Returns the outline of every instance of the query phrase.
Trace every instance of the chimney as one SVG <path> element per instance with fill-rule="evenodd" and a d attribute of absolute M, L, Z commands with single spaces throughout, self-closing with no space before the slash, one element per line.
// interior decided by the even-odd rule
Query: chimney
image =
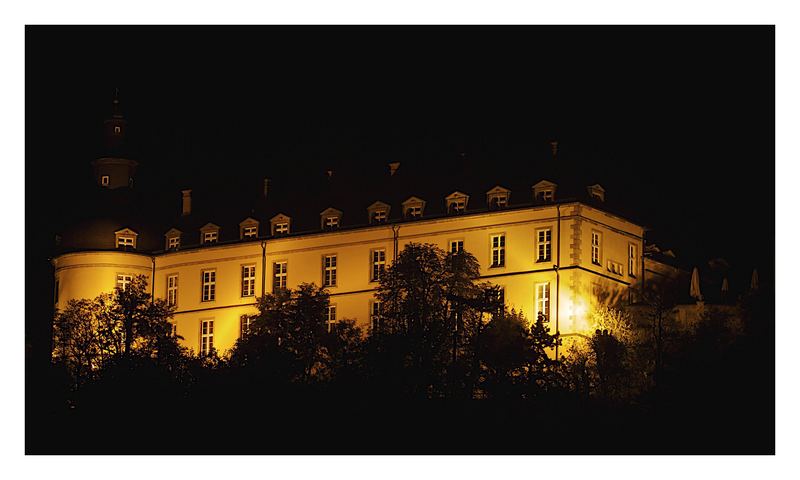
<path fill-rule="evenodd" d="M 263 183 L 263 195 L 265 199 L 266 199 L 268 195 L 268 191 L 269 187 L 270 179 L 265 177 Z"/>
<path fill-rule="evenodd" d="M 191 214 L 191 188 L 186 190 L 182 190 L 182 215 L 185 216 Z"/>
<path fill-rule="evenodd" d="M 391 162 L 390 164 L 389 162 L 390 176 L 393 176 L 396 172 L 398 169 L 400 165 L 400 162 Z"/>

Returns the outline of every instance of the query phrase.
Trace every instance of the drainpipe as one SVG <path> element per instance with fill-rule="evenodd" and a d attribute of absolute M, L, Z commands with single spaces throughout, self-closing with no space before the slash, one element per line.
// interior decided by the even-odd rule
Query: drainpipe
<path fill-rule="evenodd" d="M 151 280 L 151 304 L 155 303 L 154 302 L 154 296 L 155 274 L 155 256 L 151 256 L 152 267 Z"/>
<path fill-rule="evenodd" d="M 265 294 L 265 290 L 266 268 L 266 240 L 261 240 L 262 254 L 262 281 L 261 296 L 263 297 Z"/>
<path fill-rule="evenodd" d="M 560 259 L 560 228 L 561 224 L 560 215 L 560 205 L 557 204 L 557 244 L 556 261 L 553 268 L 554 268 L 556 275 L 556 306 L 555 327 L 556 335 L 560 335 L 559 329 L 559 308 L 560 286 L 560 277 L 559 273 Z M 557 362 L 558 360 L 558 348 L 560 340 L 560 336 L 557 339 L 555 349 L 555 356 Z"/>
<path fill-rule="evenodd" d="M 398 253 L 398 241 L 400 225 L 392 225 L 393 235 L 393 262 L 396 261 Z"/>

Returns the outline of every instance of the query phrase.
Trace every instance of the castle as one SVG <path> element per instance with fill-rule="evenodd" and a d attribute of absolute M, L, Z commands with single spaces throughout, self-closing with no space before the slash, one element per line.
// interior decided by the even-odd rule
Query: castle
<path fill-rule="evenodd" d="M 187 187 L 175 193 L 175 208 L 160 208 L 166 214 L 158 218 L 134 205 L 138 162 L 128 157 L 125 149 L 128 126 L 115 98 L 113 116 L 105 122 L 106 154 L 92 162 L 98 207 L 106 212 L 73 224 L 60 234 L 60 253 L 51 260 L 55 270 L 55 307 L 61 310 L 70 299 L 91 298 L 118 287 L 125 288 L 135 274 L 146 275 L 152 294 L 175 305 L 174 328 L 186 346 L 199 353 L 229 350 L 248 327 L 248 316 L 256 312 L 256 299 L 261 295 L 307 282 L 325 286 L 330 294 L 329 325 L 344 318 L 353 319 L 367 331 L 381 310 L 374 296 L 382 272 L 408 243 L 432 243 L 447 251 L 467 250 L 479 260 L 481 279 L 500 286 L 504 302 L 530 319 L 542 312 L 553 330 L 567 336 L 589 332 L 588 314 L 597 303 L 635 296 L 641 287 L 645 264 L 643 243 L 644 227 L 616 213 L 607 205 L 605 188 L 596 183 L 569 191 L 547 178 L 521 179 L 528 185 L 523 191 L 480 178 L 489 187 L 476 192 L 453 188 L 437 198 L 421 194 L 413 181 L 403 181 L 404 164 L 392 161 L 385 166 L 372 193 L 348 187 L 337 199 L 303 192 L 318 204 L 315 212 L 294 213 L 291 200 L 281 199 L 268 178 L 260 178 L 258 192 L 247 192 L 252 203 L 239 209 L 199 208 L 214 205 L 213 200 L 202 203 L 202 195 Z M 334 172 L 328 170 L 325 181 L 330 182 Z"/>

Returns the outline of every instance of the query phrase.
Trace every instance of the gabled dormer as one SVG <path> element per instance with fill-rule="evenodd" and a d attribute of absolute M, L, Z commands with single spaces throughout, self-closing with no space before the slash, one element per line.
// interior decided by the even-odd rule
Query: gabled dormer
<path fill-rule="evenodd" d="M 542 180 L 536 184 L 532 186 L 534 201 L 541 203 L 553 202 L 555 199 L 557 184 L 554 183 L 547 180 Z"/>
<path fill-rule="evenodd" d="M 217 225 L 212 223 L 208 223 L 200 228 L 200 241 L 203 245 L 216 243 L 219 241 L 220 227 Z"/>
<path fill-rule="evenodd" d="M 459 191 L 456 191 L 445 197 L 446 211 L 450 214 L 458 214 L 463 213 L 466 211 L 469 199 L 469 195 L 466 194 Z"/>
<path fill-rule="evenodd" d="M 133 230 L 129 228 L 124 228 L 114 232 L 115 236 L 115 244 L 117 249 L 124 250 L 132 250 L 136 249 L 138 233 Z"/>
<path fill-rule="evenodd" d="M 328 208 L 320 213 L 321 228 L 324 230 L 334 230 L 339 228 L 341 223 L 342 213 L 341 211 L 334 208 Z"/>
<path fill-rule="evenodd" d="M 254 239 L 258 237 L 259 221 L 251 217 L 248 217 L 239 224 L 240 230 L 240 239 Z"/>
<path fill-rule="evenodd" d="M 180 247 L 181 236 L 182 232 L 176 228 L 172 228 L 165 233 L 165 250 L 170 251 L 174 251 L 179 249 Z"/>
<path fill-rule="evenodd" d="M 368 219 L 370 224 L 379 224 L 386 223 L 388 220 L 390 209 L 390 205 L 380 201 L 376 201 L 367 208 L 368 212 Z"/>
<path fill-rule="evenodd" d="M 487 198 L 487 205 L 490 210 L 495 210 L 507 208 L 510 201 L 510 190 L 498 185 L 486 192 Z"/>
<path fill-rule="evenodd" d="M 587 191 L 591 199 L 600 201 L 604 201 L 605 197 L 605 189 L 599 184 L 595 184 L 587 187 Z"/>
<path fill-rule="evenodd" d="M 423 216 L 426 202 L 418 197 L 413 196 L 401 203 L 403 210 L 403 214 L 404 218 L 408 219 L 415 218 L 419 218 Z"/>
<path fill-rule="evenodd" d="M 270 228 L 272 236 L 286 235 L 290 233 L 291 223 L 291 218 L 285 214 L 279 213 L 270 219 Z"/>

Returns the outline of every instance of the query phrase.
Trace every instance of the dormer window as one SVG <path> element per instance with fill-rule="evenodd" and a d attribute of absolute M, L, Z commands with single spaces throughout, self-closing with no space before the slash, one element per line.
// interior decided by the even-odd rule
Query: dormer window
<path fill-rule="evenodd" d="M 425 201 L 417 197 L 411 197 L 402 203 L 404 217 L 408 219 L 413 218 L 418 218 L 422 217 L 424 213 Z"/>
<path fill-rule="evenodd" d="M 259 222 L 251 217 L 248 217 L 243 221 L 239 224 L 240 228 L 240 239 L 252 239 L 258 237 L 258 232 Z"/>
<path fill-rule="evenodd" d="M 457 214 L 462 213 L 466 210 L 469 196 L 463 193 L 456 191 L 451 194 L 445 198 L 447 210 L 448 213 L 453 214 Z"/>
<path fill-rule="evenodd" d="M 498 185 L 487 192 L 487 203 L 489 210 L 495 210 L 507 208 L 508 204 L 509 204 L 510 190 L 507 189 Z"/>
<path fill-rule="evenodd" d="M 589 195 L 593 200 L 604 201 L 605 195 L 605 190 L 602 186 L 598 184 L 593 185 L 586 187 Z"/>
<path fill-rule="evenodd" d="M 126 228 L 115 232 L 115 240 L 116 248 L 123 250 L 132 250 L 136 248 L 136 242 L 138 234 L 134 231 L 128 228 Z"/>
<path fill-rule="evenodd" d="M 368 207 L 369 223 L 372 224 L 380 224 L 388 222 L 388 216 L 390 208 L 388 204 L 378 201 Z"/>
<path fill-rule="evenodd" d="M 203 227 L 201 229 L 201 243 L 205 245 L 206 244 L 213 244 L 219 242 L 219 235 L 220 227 L 212 223 L 208 223 Z"/>
<path fill-rule="evenodd" d="M 534 198 L 535 201 L 541 203 L 553 202 L 555 199 L 555 195 L 557 187 L 558 186 L 554 183 L 546 180 L 542 180 L 533 186 Z"/>
<path fill-rule="evenodd" d="M 166 250 L 179 250 L 180 246 L 181 231 L 174 228 L 168 231 L 165 235 L 166 241 Z"/>
<path fill-rule="evenodd" d="M 337 229 L 340 227 L 342 212 L 336 209 L 332 208 L 328 208 L 321 213 L 321 226 L 323 230 L 332 230 Z"/>
<path fill-rule="evenodd" d="M 270 220 L 272 236 L 285 235 L 290 233 L 290 228 L 291 218 L 283 214 L 278 214 Z"/>
<path fill-rule="evenodd" d="M 109 186 L 110 182 L 110 176 L 108 175 L 102 175 L 101 178 L 101 185 L 104 186 Z"/>

